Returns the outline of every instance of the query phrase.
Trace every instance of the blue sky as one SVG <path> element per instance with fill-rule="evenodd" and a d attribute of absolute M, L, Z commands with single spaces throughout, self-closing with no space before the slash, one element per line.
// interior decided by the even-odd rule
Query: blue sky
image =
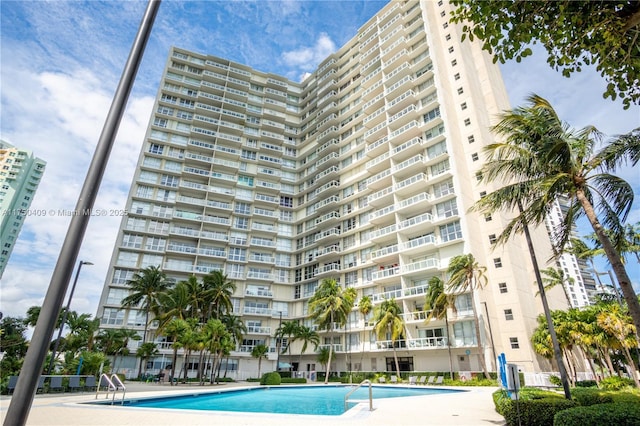
<path fill-rule="evenodd" d="M 0 138 L 30 150 L 48 162 L 44 177 L 31 209 L 73 210 L 122 70 L 146 6 L 144 1 L 2 1 L 0 5 L 1 88 Z M 102 209 L 116 209 L 124 206 L 163 68 L 171 45 L 225 58 L 297 80 L 306 72 L 313 71 L 319 62 L 354 36 L 359 28 L 387 2 L 369 1 L 165 1 L 160 8 L 95 206 Z M 536 50 L 534 56 L 520 63 L 510 62 L 501 68 L 512 106 L 521 105 L 528 94 L 536 93 L 550 100 L 561 117 L 575 127 L 593 124 L 607 135 L 624 134 L 640 124 L 640 107 L 624 111 L 620 102 L 601 99 L 606 83 L 591 69 L 566 79 L 546 65 L 544 52 Z M 0 310 L 6 315 L 23 317 L 30 306 L 42 304 L 70 219 L 59 214 L 44 218 L 28 217 L 0 285 Z M 78 258 L 95 264 L 83 267 L 72 305 L 73 310 L 95 314 L 120 222 L 120 217 L 92 217 Z M 640 222 L 640 173 L 636 170 L 624 169 L 619 174 L 634 185 L 637 199 L 628 222 Z M 640 268 L 634 263 L 627 266 L 636 288 L 640 290 Z"/>

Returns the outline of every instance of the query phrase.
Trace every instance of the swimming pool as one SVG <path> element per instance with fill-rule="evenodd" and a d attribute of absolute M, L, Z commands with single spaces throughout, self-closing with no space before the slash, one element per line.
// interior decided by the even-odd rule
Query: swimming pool
<path fill-rule="evenodd" d="M 209 392 L 169 397 L 125 400 L 124 405 L 134 407 L 194 410 L 292 414 L 321 415 L 337 416 L 345 413 L 344 398 L 347 393 L 352 390 L 354 386 L 292 386 L 252 388 L 217 392 L 213 393 Z M 423 396 L 439 393 L 461 392 L 458 390 L 453 390 L 434 388 L 411 388 L 396 386 L 373 386 L 373 399 L 415 396 Z M 349 408 L 353 407 L 358 401 L 368 400 L 368 387 L 361 387 L 349 397 Z"/>

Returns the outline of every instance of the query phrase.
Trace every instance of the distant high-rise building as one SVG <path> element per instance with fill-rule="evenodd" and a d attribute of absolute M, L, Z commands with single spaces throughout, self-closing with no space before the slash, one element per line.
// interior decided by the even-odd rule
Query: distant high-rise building
<path fill-rule="evenodd" d="M 274 334 L 281 321 L 293 320 L 316 329 L 308 314 L 308 301 L 323 278 L 333 278 L 357 291 L 357 302 L 367 295 L 377 307 L 384 299 L 394 299 L 401 305 L 406 334 L 399 343 L 375 334 L 371 316 L 353 310 L 346 325 L 332 335 L 320 329 L 321 347 L 333 345 L 337 353 L 333 370 L 394 371 L 394 345 L 402 371 L 449 371 L 479 371 L 478 341 L 490 370 L 496 370 L 495 359 L 502 352 L 525 371 L 550 371 L 550 365 L 534 353 L 530 339 L 542 311 L 527 245 L 519 235 L 503 246 L 493 244 L 511 215 L 469 213 L 470 206 L 497 186 L 480 181 L 484 148 L 495 140 L 489 128 L 509 105 L 499 68 L 477 43 L 461 42 L 461 27 L 448 23 L 449 4 L 441 1 L 390 2 L 358 31 L 357 35 L 319 65 L 301 84 L 221 58 L 174 48 L 170 52 L 126 206 L 130 215 L 122 221 L 97 314 L 104 328 L 134 327 L 142 334 L 146 319 L 142 307 L 123 309 L 120 301 L 130 293 L 126 284 L 140 269 L 159 265 L 168 276 L 178 281 L 220 270 L 238 285 L 232 299 L 233 313 L 240 316 L 248 329 L 226 360 L 226 374 L 239 378 L 255 377 L 259 365 L 250 353 L 258 344 L 268 345 L 271 365 L 278 359 Z M 430 313 L 424 299 L 432 276 L 447 280 L 447 266 L 454 256 L 470 253 L 486 268 L 487 287 L 458 294 L 447 319 L 426 321 Z M 295 341 L 290 348 L 294 356 L 279 356 L 300 372 L 321 369 L 311 349 L 300 355 L 302 342 Z M 531 230 L 539 261 L 551 258 L 551 244 L 544 226 Z M 149 361 L 149 371 L 156 372 L 170 363 L 171 343 L 161 336 L 155 337 L 162 354 Z M 548 293 L 552 308 L 567 307 L 561 288 Z M 118 363 L 124 371 L 137 372 L 134 356 Z M 188 363 L 189 375 L 196 375 L 196 356 Z M 476 335 L 475 322 L 480 322 L 480 336 Z"/>
<path fill-rule="evenodd" d="M 568 251 L 560 253 L 557 259 L 557 267 L 567 279 L 563 282 L 565 294 L 571 307 L 582 307 L 591 304 L 591 300 L 594 295 L 602 292 L 602 289 L 597 289 L 595 281 L 585 260 L 579 258 Z M 558 230 L 562 225 L 564 218 L 569 207 L 568 200 L 563 197 L 559 197 L 553 204 L 546 219 L 546 224 L 549 234 L 554 238 Z M 572 229 L 572 235 L 577 235 L 576 229 Z"/>
<path fill-rule="evenodd" d="M 28 215 L 29 209 L 45 168 L 46 162 L 34 156 L 30 151 L 17 148 L 7 142 L 0 140 L 0 223 L 0 279 L 3 274 L 25 219 Z"/>

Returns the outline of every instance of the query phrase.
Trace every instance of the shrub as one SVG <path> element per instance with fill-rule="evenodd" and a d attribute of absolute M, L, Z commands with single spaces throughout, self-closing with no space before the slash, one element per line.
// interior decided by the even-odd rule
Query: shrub
<path fill-rule="evenodd" d="M 306 379 L 304 378 L 296 378 L 286 377 L 282 377 L 281 379 L 281 383 L 285 384 L 306 384 Z"/>
<path fill-rule="evenodd" d="M 617 376 L 611 376 L 613 377 L 608 377 L 601 380 L 600 385 L 601 388 L 607 390 L 619 390 L 628 387 L 634 386 L 634 383 L 632 379 L 624 378 Z"/>
<path fill-rule="evenodd" d="M 551 375 L 549 378 L 550 383 L 556 386 L 562 386 L 562 382 L 560 377 L 559 376 Z"/>
<path fill-rule="evenodd" d="M 261 377 L 260 384 L 263 385 L 280 385 L 282 381 L 280 374 L 277 372 L 270 372 L 263 374 L 262 379 Z"/>
<path fill-rule="evenodd" d="M 612 395 L 604 392 L 596 388 L 576 388 L 571 390 L 572 398 L 581 406 L 589 406 L 597 404 L 601 404 L 610 403 L 614 402 Z"/>
<path fill-rule="evenodd" d="M 493 397 L 494 402 L 497 412 L 505 418 L 507 425 L 512 426 L 520 424 L 530 426 L 547 426 L 552 424 L 554 416 L 557 412 L 573 407 L 577 405 L 576 401 L 567 400 L 560 394 L 554 392 L 531 388 L 523 388 L 518 395 L 518 401 L 513 400 L 508 397 L 506 391 L 502 390 L 494 392 Z"/>
<path fill-rule="evenodd" d="M 581 381 L 577 381 L 575 384 L 576 387 L 581 387 L 586 388 L 593 387 L 597 387 L 597 382 L 594 380 L 585 380 Z"/>
<path fill-rule="evenodd" d="M 636 403 L 610 403 L 608 404 L 600 404 L 584 407 L 577 407 L 565 410 L 556 414 L 553 421 L 553 426 L 598 426 L 605 425 L 628 426 L 636 426 L 640 424 L 640 405 Z"/>

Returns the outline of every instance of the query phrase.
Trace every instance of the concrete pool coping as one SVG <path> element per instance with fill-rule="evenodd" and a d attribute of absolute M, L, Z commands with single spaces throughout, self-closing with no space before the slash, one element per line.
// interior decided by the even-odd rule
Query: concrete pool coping
<path fill-rule="evenodd" d="M 26 425 L 97 426 L 121 426 L 169 425 L 173 426 L 185 424 L 194 425 L 222 424 L 226 426 L 252 425 L 303 426 L 335 424 L 362 425 L 397 425 L 401 426 L 424 425 L 505 425 L 504 418 L 495 412 L 491 396 L 497 387 L 452 387 L 440 386 L 437 388 L 468 391 L 385 399 L 374 399 L 374 411 L 368 411 L 368 403 L 362 403 L 340 416 L 325 416 L 180 410 L 141 408 L 114 405 L 104 406 L 85 403 L 96 401 L 94 393 L 38 394 L 34 399 Z M 231 383 L 211 386 L 185 385 L 174 386 L 132 382 L 126 384 L 128 398 L 140 398 L 187 394 L 231 389 L 256 387 L 256 383 Z M 4 420 L 11 397 L 3 396 L 0 400 L 0 417 Z M 100 398 L 105 398 L 105 393 L 101 392 Z"/>

